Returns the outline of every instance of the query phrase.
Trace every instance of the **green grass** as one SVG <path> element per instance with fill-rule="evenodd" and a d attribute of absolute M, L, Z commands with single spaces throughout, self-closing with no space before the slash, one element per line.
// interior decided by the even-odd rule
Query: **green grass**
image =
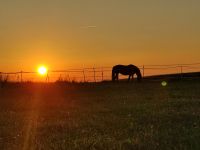
<path fill-rule="evenodd" d="M 0 150 L 8 150 L 34 150 L 43 149 L 47 150 L 54 149 L 62 150 L 69 149 L 154 149 L 193 149 L 200 150 L 200 80 L 185 80 L 183 81 L 169 81 L 166 87 L 161 87 L 161 81 L 147 81 L 140 83 L 128 83 L 124 82 L 118 83 L 106 83 L 66 84 L 38 84 L 34 83 L 20 84 L 10 84 L 0 90 Z"/>

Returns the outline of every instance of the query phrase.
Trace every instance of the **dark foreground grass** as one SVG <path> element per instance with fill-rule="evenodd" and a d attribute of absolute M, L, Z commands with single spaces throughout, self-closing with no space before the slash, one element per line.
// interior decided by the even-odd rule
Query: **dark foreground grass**
<path fill-rule="evenodd" d="M 0 150 L 46 150 L 91 149 L 159 149 L 163 150 L 168 149 L 200 149 L 200 80 L 187 80 L 185 81 L 169 81 L 166 87 L 161 86 L 160 81 L 153 82 L 147 81 L 140 83 L 113 83 L 81 84 L 36 84 L 31 83 L 23 84 L 12 84 L 8 85 L 4 88 L 0 89 Z"/>

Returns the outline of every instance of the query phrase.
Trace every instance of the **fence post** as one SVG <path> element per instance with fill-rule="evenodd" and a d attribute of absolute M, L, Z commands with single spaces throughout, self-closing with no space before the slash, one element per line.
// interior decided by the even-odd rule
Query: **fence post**
<path fill-rule="evenodd" d="M 22 77 L 23 71 L 19 72 L 21 73 L 21 83 L 23 82 L 23 78 L 22 80 L 23 75 Z"/>
<path fill-rule="evenodd" d="M 70 82 L 70 75 L 68 73 L 68 82 Z"/>
<path fill-rule="evenodd" d="M 94 82 L 96 82 L 96 75 L 95 68 L 93 68 L 94 74 Z"/>
<path fill-rule="evenodd" d="M 85 81 L 85 70 L 83 68 L 83 73 L 84 83 Z"/>
<path fill-rule="evenodd" d="M 181 72 L 181 79 L 183 76 L 183 66 L 180 66 Z"/>
<path fill-rule="evenodd" d="M 49 72 L 47 72 L 46 79 L 47 84 L 49 81 Z"/>
<path fill-rule="evenodd" d="M 102 82 L 104 78 L 104 72 L 102 67 Z"/>
<path fill-rule="evenodd" d="M 144 66 L 144 64 L 142 70 L 143 68 L 143 78 L 144 76 L 144 68 L 145 70 Z"/>
<path fill-rule="evenodd" d="M 2 78 L 2 73 L 0 71 L 0 83 L 1 83 L 3 79 Z"/>

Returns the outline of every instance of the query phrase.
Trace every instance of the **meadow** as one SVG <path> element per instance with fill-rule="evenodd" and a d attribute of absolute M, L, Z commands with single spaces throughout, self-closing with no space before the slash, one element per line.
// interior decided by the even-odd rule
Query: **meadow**
<path fill-rule="evenodd" d="M 150 81 L 146 80 L 140 83 L 134 82 L 121 82 L 113 83 L 109 82 L 95 83 L 17 83 L 7 84 L 4 88 L 0 88 L 0 150 L 64 150 L 75 149 L 108 150 L 112 149 L 120 150 L 143 149 L 155 150 L 156 149 L 166 150 L 177 149 L 185 149 L 200 150 L 200 79 L 185 80 L 167 80 L 167 86 L 161 86 L 161 80 Z"/>

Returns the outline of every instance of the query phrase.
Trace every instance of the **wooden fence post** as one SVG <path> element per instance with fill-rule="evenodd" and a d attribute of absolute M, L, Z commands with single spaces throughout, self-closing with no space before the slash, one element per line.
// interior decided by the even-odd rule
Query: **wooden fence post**
<path fill-rule="evenodd" d="M 47 84 L 49 81 L 49 72 L 47 72 L 46 79 Z"/>
<path fill-rule="evenodd" d="M 23 82 L 23 78 L 22 80 L 23 76 L 23 71 L 19 72 L 21 73 L 21 84 Z"/>
<path fill-rule="evenodd" d="M 70 75 L 68 73 L 68 82 L 72 81 L 70 79 Z"/>
<path fill-rule="evenodd" d="M 101 71 L 102 71 L 102 82 L 104 78 L 104 74 L 103 67 Z"/>
<path fill-rule="evenodd" d="M 180 66 L 181 72 L 181 79 L 183 76 L 183 66 Z"/>
<path fill-rule="evenodd" d="M 84 83 L 86 81 L 85 78 L 85 70 L 83 68 L 83 75 Z"/>
<path fill-rule="evenodd" d="M 16 73 L 17 78 L 16 81 L 19 82 L 20 82 L 19 75 L 20 74 Z"/>
<path fill-rule="evenodd" d="M 94 82 L 96 82 L 96 75 L 95 68 L 93 68 L 94 74 Z"/>
<path fill-rule="evenodd" d="M 0 83 L 1 83 L 3 79 L 2 78 L 2 73 L 0 71 Z"/>
<path fill-rule="evenodd" d="M 145 69 L 143 64 L 143 78 L 144 76 L 144 69 Z"/>

